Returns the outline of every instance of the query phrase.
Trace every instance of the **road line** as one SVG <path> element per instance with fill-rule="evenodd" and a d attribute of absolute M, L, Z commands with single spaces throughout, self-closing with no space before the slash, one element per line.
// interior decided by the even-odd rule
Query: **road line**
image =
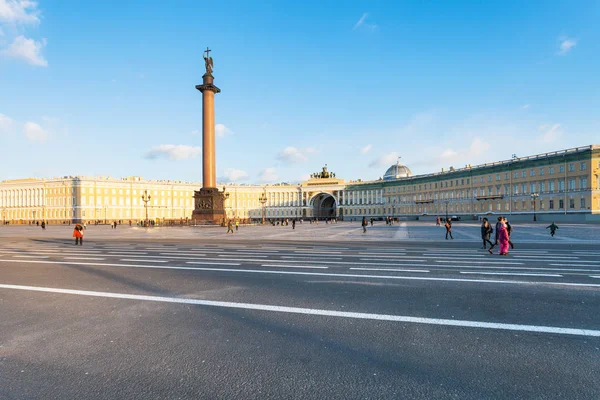
<path fill-rule="evenodd" d="M 600 279 L 600 276 L 598 276 L 590 275 L 591 279 L 592 278 Z"/>
<path fill-rule="evenodd" d="M 317 269 L 327 269 L 330 267 L 320 266 L 314 266 L 290 265 L 284 265 L 268 264 L 264 264 L 260 266 L 263 267 L 269 267 L 288 268 L 298 268 Z"/>
<path fill-rule="evenodd" d="M 151 265 L 129 264 L 107 263 L 72 262 L 62 261 L 33 260 L 16 260 L 0 259 L 0 262 L 24 263 L 41 264 L 75 265 L 93 266 L 110 267 L 125 267 L 138 268 L 161 269 L 186 270 L 197 270 L 204 271 L 208 268 L 202 268 L 178 266 Z M 217 265 L 232 265 L 239 266 L 239 263 L 202 263 L 198 262 L 198 264 Z"/>
<path fill-rule="evenodd" d="M 92 261 L 99 260 L 105 260 L 105 258 L 95 257 L 64 257 L 64 259 L 81 260 L 88 260 Z"/>
<path fill-rule="evenodd" d="M 469 263 L 476 264 L 498 265 L 522 265 L 525 263 L 521 262 L 515 262 L 493 261 L 474 261 L 466 260 L 461 261 L 447 260 L 437 260 L 434 262 L 441 263 L 465 263 L 465 261 Z"/>
<path fill-rule="evenodd" d="M 556 259 L 575 260 L 579 260 L 579 256 L 571 256 L 573 257 L 565 256 L 561 256 L 547 255 L 543 256 L 529 255 L 515 255 L 512 257 L 517 258 L 531 258 L 547 260 L 548 259 L 552 260 Z"/>
<path fill-rule="evenodd" d="M 317 255 L 313 257 L 307 256 L 281 256 L 282 259 L 296 259 L 309 260 L 314 259 L 318 257 L 322 257 L 322 255 Z M 340 257 L 330 257 L 326 259 L 329 260 L 341 260 L 344 258 Z"/>
<path fill-rule="evenodd" d="M 352 270 L 356 270 L 373 271 L 382 271 L 403 272 L 411 272 L 424 273 L 428 273 L 431 271 L 427 270 L 406 269 L 386 268 L 365 268 L 353 267 L 348 269 Z"/>
<path fill-rule="evenodd" d="M 444 326 L 501 330 L 582 336 L 593 337 L 600 337 L 600 330 L 515 324 L 479 321 L 444 319 L 368 313 L 280 306 L 260 304 L 215 301 L 195 299 L 118 293 L 42 287 L 0 284 L 0 289 L 19 290 L 107 298 L 182 304 L 189 304 L 201 306 L 231 308 L 308 315 L 346 318 L 422 324 Z"/>
<path fill-rule="evenodd" d="M 31 255 L 15 255 L 14 258 L 49 258 L 49 256 L 45 256 Z"/>
<path fill-rule="evenodd" d="M 149 252 L 141 251 L 109 251 L 108 254 L 120 254 L 118 255 L 124 254 L 129 255 L 127 254 L 134 255 L 147 255 L 148 253 Z"/>
<path fill-rule="evenodd" d="M 166 263 L 170 261 L 165 260 L 149 260 L 131 259 L 120 259 L 119 261 L 138 262 L 142 262 L 161 263 Z"/>
<path fill-rule="evenodd" d="M 375 258 L 360 258 L 361 261 L 388 261 L 407 262 L 427 262 L 427 260 L 421 259 L 412 259 L 408 258 L 404 259 L 382 259 L 382 260 Z"/>
<path fill-rule="evenodd" d="M 489 275 L 496 275 L 519 276 L 528 276 L 551 277 L 563 277 L 563 275 L 557 274 L 547 274 L 525 273 L 513 273 L 491 272 L 469 271 L 460 271 L 461 274 L 466 274 Z"/>
<path fill-rule="evenodd" d="M 194 261 L 189 261 L 185 263 L 187 264 L 191 264 L 208 265 L 221 265 L 234 266 L 238 266 L 242 264 L 238 263 L 230 263 L 214 262 Z M 259 261 L 265 261 L 263 260 L 256 260 Z M 202 270 L 206 270 L 204 269 L 199 269 Z"/>
<path fill-rule="evenodd" d="M 553 266 L 565 266 L 584 267 L 588 267 L 587 263 L 588 264 L 595 264 L 600 267 L 600 261 L 580 261 L 576 264 L 570 263 L 552 263 L 548 265 Z M 591 265 L 592 267 L 595 265 Z"/>
<path fill-rule="evenodd" d="M 517 281 L 511 280 L 476 279 L 458 278 L 421 277 L 354 274 L 325 273 L 313 272 L 285 271 L 217 268 L 200 267 L 194 268 L 188 267 L 145 265 L 123 264 L 95 263 L 50 261 L 42 260 L 24 260 L 0 259 L 0 262 L 47 264 L 72 265 L 80 265 L 141 268 L 160 269 L 186 270 L 207 271 L 253 273 L 302 275 L 317 276 L 340 277 L 363 278 L 382 279 L 405 280 L 413 280 L 451 282 L 477 283 L 500 284 L 533 285 L 542 285 L 562 287 L 587 287 L 600 288 L 600 284 L 595 284 L 564 282 Z M 187 262 L 191 264 L 226 265 L 239 265 L 241 264 L 228 263 Z"/>

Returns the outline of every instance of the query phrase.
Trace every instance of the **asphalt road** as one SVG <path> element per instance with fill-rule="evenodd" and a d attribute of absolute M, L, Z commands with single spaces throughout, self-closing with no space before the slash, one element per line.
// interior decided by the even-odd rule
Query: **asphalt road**
<path fill-rule="evenodd" d="M 20 240 L 5 238 L 0 244 L 0 399 L 293 399 L 595 399 L 600 398 L 600 248 L 587 245 L 520 246 L 505 258 L 463 243 L 340 243 L 223 241 L 103 240 L 79 246 L 57 239 Z"/>

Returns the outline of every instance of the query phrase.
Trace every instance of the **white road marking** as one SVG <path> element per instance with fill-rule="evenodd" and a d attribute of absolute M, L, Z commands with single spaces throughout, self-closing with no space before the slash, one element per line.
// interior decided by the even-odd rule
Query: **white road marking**
<path fill-rule="evenodd" d="M 104 263 L 75 262 L 61 261 L 32 260 L 16 260 L 0 259 L 0 262 L 26 263 L 39 264 L 47 264 L 70 265 L 98 266 L 103 267 L 125 267 L 138 268 L 161 269 L 186 270 L 199 270 L 204 271 L 208 268 L 187 267 L 181 266 L 164 266 L 132 264 Z M 200 263 L 198 264 L 219 265 L 232 265 L 239 266 L 239 263 Z"/>
<path fill-rule="evenodd" d="M 279 253 L 279 251 L 277 250 L 251 250 L 239 249 L 235 251 L 237 252 L 250 253 L 254 253 L 258 254 L 263 253 Z"/>
<path fill-rule="evenodd" d="M 161 263 L 166 263 L 169 261 L 165 260 L 149 260 L 131 259 L 120 259 L 119 261 L 138 262 L 142 262 Z"/>
<path fill-rule="evenodd" d="M 600 276 L 598 276 L 590 275 L 591 278 L 595 278 L 600 279 Z"/>
<path fill-rule="evenodd" d="M 116 254 L 123 255 L 121 254 L 142 255 L 147 255 L 148 253 L 149 252 L 141 251 L 109 251 L 108 254 Z"/>
<path fill-rule="evenodd" d="M 413 259 L 409 258 L 403 259 L 382 259 L 382 260 L 375 258 L 360 258 L 361 261 L 388 261 L 407 262 L 427 262 L 427 260 L 421 259 Z"/>
<path fill-rule="evenodd" d="M 266 258 L 269 256 L 265 255 L 251 255 L 252 257 L 257 258 Z M 231 255 L 225 255 L 221 254 L 217 256 L 220 257 L 224 257 L 239 256 L 239 254 Z"/>
<path fill-rule="evenodd" d="M 512 257 L 517 258 L 533 258 L 541 260 L 566 259 L 564 260 L 577 260 L 580 258 L 576 256 L 571 257 L 567 256 L 566 256 L 544 255 L 546 256 L 526 255 L 515 255 Z"/>
<path fill-rule="evenodd" d="M 312 257 L 308 256 L 281 256 L 282 259 L 297 259 L 310 260 L 314 259 L 318 257 L 322 257 L 322 255 L 317 255 Z M 329 260 L 340 260 L 343 258 L 341 257 L 330 257 L 326 259 Z"/>
<path fill-rule="evenodd" d="M 12 257 L 19 258 L 49 258 L 49 256 L 30 255 L 16 255 Z"/>
<path fill-rule="evenodd" d="M 88 260 L 92 261 L 97 260 L 105 260 L 105 258 L 97 257 L 64 257 L 64 259 L 79 260 Z"/>
<path fill-rule="evenodd" d="M 189 261 L 185 263 L 187 264 L 191 264 L 208 265 L 219 265 L 238 266 L 242 264 L 238 263 L 232 263 L 214 262 L 194 261 Z M 265 261 L 263 260 L 256 260 L 259 261 Z M 204 269 L 199 269 L 202 270 L 206 270 Z"/>
<path fill-rule="evenodd" d="M 466 260 L 470 263 L 474 264 L 478 264 L 497 265 L 495 264 L 504 265 L 522 265 L 525 263 L 521 262 L 516 262 L 494 261 L 476 261 Z M 434 262 L 441 263 L 463 263 L 466 261 L 465 260 L 461 261 L 449 260 L 437 260 Z"/>
<path fill-rule="evenodd" d="M 548 265 L 555 266 L 564 266 L 585 267 L 591 267 L 596 266 L 600 267 L 600 261 L 591 261 L 593 262 L 585 261 L 580 261 L 576 264 L 571 261 L 568 262 L 570 263 L 552 263 Z M 594 264 L 596 265 L 588 265 L 586 264 L 591 264 L 589 263 Z"/>
<path fill-rule="evenodd" d="M 382 271 L 403 272 L 411 272 L 424 273 L 428 273 L 431 271 L 427 270 L 407 269 L 386 268 L 365 268 L 353 267 L 348 269 L 352 270 L 356 270 L 375 271 Z"/>
<path fill-rule="evenodd" d="M 460 271 L 461 274 L 466 274 L 489 275 L 496 275 L 519 276 L 529 276 L 552 277 L 563 277 L 563 275 L 557 274 L 548 274 L 526 273 L 515 273 L 509 272 L 505 273 L 501 272 L 491 272 L 471 271 Z"/>
<path fill-rule="evenodd" d="M 298 268 L 317 269 L 327 269 L 330 267 L 322 266 L 314 266 L 294 265 L 284 265 L 268 264 L 264 264 L 260 266 L 263 267 L 269 267 L 288 268 Z"/>
<path fill-rule="evenodd" d="M 309 257 L 323 257 L 326 259 L 340 259 L 342 258 L 341 254 L 336 254 L 330 255 L 332 254 L 312 253 L 282 253 L 285 254 L 291 254 L 287 256 L 281 255 L 282 258 L 286 257 L 290 258 Z M 356 255 L 345 255 L 345 257 L 356 257 Z"/>
<path fill-rule="evenodd" d="M 418 317 L 383 314 L 366 313 L 293 307 L 246 303 L 215 301 L 195 299 L 118 293 L 55 288 L 0 284 L 0 289 L 4 289 L 41 292 L 96 297 L 181 304 L 189 304 L 202 306 L 230 308 L 319 316 L 385 321 L 433 325 L 502 330 L 541 333 L 572 335 L 594 337 L 600 337 L 600 330 L 515 324 L 479 321 L 460 320 Z"/>

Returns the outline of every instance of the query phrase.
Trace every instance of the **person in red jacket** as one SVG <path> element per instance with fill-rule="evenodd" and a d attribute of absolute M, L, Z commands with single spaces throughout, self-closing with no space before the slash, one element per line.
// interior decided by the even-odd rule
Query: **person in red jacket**
<path fill-rule="evenodd" d="M 81 245 L 83 244 L 83 228 L 81 225 L 77 224 L 74 229 L 73 234 L 74 239 L 75 237 L 75 244 L 78 245 L 78 244 Z"/>

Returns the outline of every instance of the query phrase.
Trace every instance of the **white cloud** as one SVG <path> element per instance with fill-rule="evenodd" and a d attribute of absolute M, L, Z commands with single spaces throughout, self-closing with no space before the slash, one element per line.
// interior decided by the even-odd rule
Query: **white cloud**
<path fill-rule="evenodd" d="M 369 152 L 371 150 L 372 146 L 373 145 L 369 144 L 367 145 L 360 150 L 361 154 L 365 154 Z"/>
<path fill-rule="evenodd" d="M 33 122 L 26 122 L 24 125 L 24 133 L 28 140 L 32 142 L 36 142 L 41 143 L 45 142 L 47 140 L 48 134 L 41 126 Z"/>
<path fill-rule="evenodd" d="M 234 182 L 244 180 L 248 178 L 248 174 L 245 171 L 237 169 L 231 168 L 226 168 L 223 173 L 223 176 L 218 179 L 219 181 L 224 182 Z"/>
<path fill-rule="evenodd" d="M 7 134 L 12 132 L 13 124 L 14 126 L 14 121 L 9 117 L 3 114 L 0 114 L 0 134 Z"/>
<path fill-rule="evenodd" d="M 223 137 L 227 135 L 232 134 L 233 132 L 223 124 L 216 124 L 215 127 L 215 133 L 217 137 Z"/>
<path fill-rule="evenodd" d="M 353 30 L 357 29 L 358 28 L 363 24 L 366 19 L 368 15 L 368 13 L 364 13 L 356 23 L 353 28 Z"/>
<path fill-rule="evenodd" d="M 39 11 L 37 8 L 37 2 L 28 0 L 0 0 L 0 21 L 17 25 L 34 24 L 39 23 Z"/>
<path fill-rule="evenodd" d="M 6 50 L 2 51 L 3 55 L 25 61 L 32 65 L 46 67 L 48 64 L 47 60 L 41 55 L 41 50 L 46 44 L 46 40 L 44 39 L 40 42 L 26 38 L 21 35 L 16 37 L 13 42 Z"/>
<path fill-rule="evenodd" d="M 277 154 L 276 158 L 281 161 L 288 163 L 300 163 L 308 161 L 308 155 L 312 154 L 316 152 L 316 150 L 312 148 L 299 149 L 295 147 L 289 146 L 284 149 L 284 150 Z"/>
<path fill-rule="evenodd" d="M 547 124 L 541 125 L 539 128 L 541 134 L 539 138 L 543 143 L 551 143 L 557 141 L 562 135 L 562 129 L 560 124 L 556 123 L 551 125 Z"/>
<path fill-rule="evenodd" d="M 530 108 L 530 104 L 526 104 L 521 107 L 523 109 L 528 109 Z"/>
<path fill-rule="evenodd" d="M 571 49 L 577 45 L 577 41 L 576 39 L 572 39 L 565 36 L 561 36 L 560 38 L 559 36 L 559 51 L 556 53 L 559 55 L 564 55 L 568 53 Z"/>
<path fill-rule="evenodd" d="M 355 30 L 361 27 L 366 28 L 373 30 L 377 28 L 377 24 L 368 24 L 365 22 L 369 14 L 367 13 L 363 13 L 363 14 L 360 18 L 355 24 L 353 28 L 353 30 Z"/>
<path fill-rule="evenodd" d="M 378 159 L 372 161 L 369 165 L 369 167 L 386 167 L 386 168 L 393 164 L 397 162 L 399 156 L 397 152 L 392 152 L 378 158 Z"/>
<path fill-rule="evenodd" d="M 201 147 L 185 145 L 180 145 L 165 144 L 153 147 L 144 157 L 151 160 L 162 158 L 167 158 L 171 160 L 186 160 L 191 158 L 195 158 L 199 156 L 201 152 Z"/>
<path fill-rule="evenodd" d="M 269 183 L 277 181 L 279 178 L 276 173 L 276 172 L 275 168 L 266 168 L 259 173 L 259 181 L 265 183 Z"/>

